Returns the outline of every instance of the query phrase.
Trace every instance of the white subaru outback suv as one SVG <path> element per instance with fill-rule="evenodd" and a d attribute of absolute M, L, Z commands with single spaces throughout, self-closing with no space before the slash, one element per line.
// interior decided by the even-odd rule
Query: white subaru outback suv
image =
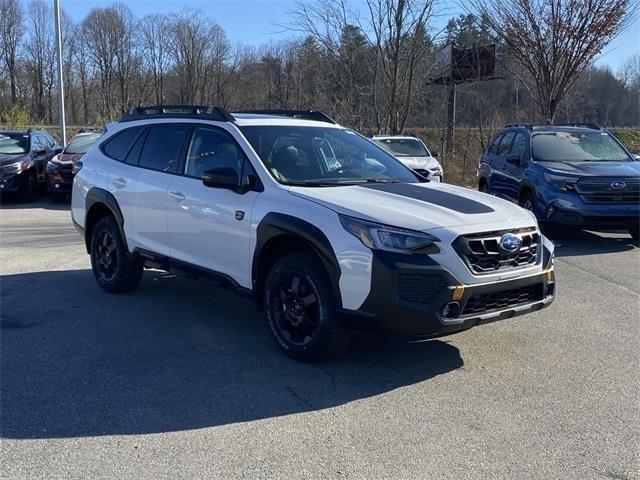
<path fill-rule="evenodd" d="M 110 127 L 83 159 L 73 185 L 72 218 L 83 234 L 97 284 L 110 293 L 130 292 L 137 287 L 145 267 L 211 277 L 254 299 L 259 309 L 264 309 L 272 337 L 286 354 L 298 360 L 310 361 L 339 352 L 347 343 L 351 329 L 380 330 L 434 337 L 468 329 L 472 326 L 536 311 L 549 305 L 554 300 L 553 245 L 541 235 L 534 218 L 527 210 L 489 195 L 444 184 L 427 182 L 370 140 L 315 111 L 273 111 L 228 113 L 223 108 L 189 107 L 139 107 Z"/>
<path fill-rule="evenodd" d="M 441 182 L 443 179 L 443 168 L 436 158 L 438 154 L 429 150 L 421 139 L 411 136 L 383 136 L 377 135 L 371 138 L 373 141 L 381 146 L 404 164 L 422 176 L 436 182 Z"/>

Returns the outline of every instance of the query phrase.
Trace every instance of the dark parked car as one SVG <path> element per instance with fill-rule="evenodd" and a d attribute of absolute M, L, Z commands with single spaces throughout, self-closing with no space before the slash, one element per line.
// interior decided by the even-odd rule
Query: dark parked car
<path fill-rule="evenodd" d="M 17 193 L 26 201 L 33 201 L 38 188 L 45 185 L 47 164 L 53 157 L 62 151 L 62 147 L 47 133 L 43 131 L 29 131 L 0 131 L 0 192 Z"/>
<path fill-rule="evenodd" d="M 585 124 L 575 124 L 559 126 L 535 126 L 527 124 L 512 124 L 506 126 L 493 140 L 481 158 L 479 169 L 479 189 L 517 202 L 523 207 L 533 212 L 541 223 L 570 227 L 607 230 L 612 229 L 628 229 L 634 239 L 638 241 L 640 217 L 640 163 L 613 135 L 597 126 Z"/>
<path fill-rule="evenodd" d="M 54 157 L 47 165 L 47 189 L 54 201 L 60 201 L 64 199 L 70 194 L 73 182 L 74 170 L 74 166 L 95 143 L 100 138 L 101 134 L 94 132 L 78 133 L 68 144 L 62 152 Z"/>

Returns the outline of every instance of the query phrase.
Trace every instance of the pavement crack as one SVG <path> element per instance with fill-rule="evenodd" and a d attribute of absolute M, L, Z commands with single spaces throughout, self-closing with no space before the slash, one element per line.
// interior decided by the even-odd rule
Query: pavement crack
<path fill-rule="evenodd" d="M 307 399 L 295 391 L 292 386 L 287 386 L 286 389 L 292 397 L 310 409 L 314 409 L 315 408 L 308 399 Z"/>

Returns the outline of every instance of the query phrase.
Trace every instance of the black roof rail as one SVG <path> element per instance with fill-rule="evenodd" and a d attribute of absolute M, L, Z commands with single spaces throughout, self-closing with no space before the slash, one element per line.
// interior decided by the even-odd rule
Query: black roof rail
<path fill-rule="evenodd" d="M 564 123 L 555 125 L 555 126 L 570 127 L 574 127 L 591 129 L 596 130 L 602 130 L 602 128 L 598 125 L 590 123 L 578 123 L 574 122 L 572 123 Z"/>
<path fill-rule="evenodd" d="M 527 123 L 511 123 L 506 125 L 505 124 L 504 128 L 526 128 L 530 130 L 532 130 L 534 126 L 533 124 Z"/>
<path fill-rule="evenodd" d="M 235 119 L 231 114 L 221 107 L 217 106 L 213 107 L 193 105 L 158 105 L 160 106 L 137 107 L 133 108 L 130 112 L 124 113 L 120 120 L 122 122 L 144 119 L 161 118 L 173 117 L 178 118 L 193 118 L 217 121 L 233 122 Z"/>
<path fill-rule="evenodd" d="M 233 113 L 248 114 L 259 114 L 290 117 L 300 119 L 318 121 L 327 123 L 336 124 L 335 120 L 323 112 L 314 110 L 301 110 L 279 109 L 258 109 L 254 110 L 247 110 L 237 111 Z"/>

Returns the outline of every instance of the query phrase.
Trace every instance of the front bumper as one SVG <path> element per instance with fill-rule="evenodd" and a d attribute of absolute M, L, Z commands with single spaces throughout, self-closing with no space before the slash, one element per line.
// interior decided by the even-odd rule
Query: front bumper
<path fill-rule="evenodd" d="M 477 325 L 514 317 L 539 310 L 550 305 L 555 297 L 555 279 L 552 265 L 544 271 L 522 277 L 484 284 L 463 285 L 450 273 L 427 257 L 419 258 L 419 264 L 415 263 L 417 256 L 411 256 L 411 264 L 407 263 L 407 255 L 376 252 L 373 259 L 370 295 L 358 311 L 342 311 L 345 324 L 350 328 L 428 336 L 438 336 L 462 331 Z"/>
<path fill-rule="evenodd" d="M 8 174 L 0 176 L 0 192 L 12 193 L 17 192 L 21 189 L 22 185 L 22 178 L 20 173 L 13 174 Z"/>
<path fill-rule="evenodd" d="M 589 203 L 584 202 L 578 194 L 564 191 L 553 191 L 542 195 L 546 201 L 539 208 L 538 217 L 541 222 L 570 227 L 585 228 L 624 229 L 636 226 L 640 223 L 640 203 L 613 203 L 609 204 Z"/>
<path fill-rule="evenodd" d="M 70 169 L 48 171 L 47 174 L 46 184 L 48 193 L 63 193 L 67 194 L 72 192 L 73 176 Z"/>

